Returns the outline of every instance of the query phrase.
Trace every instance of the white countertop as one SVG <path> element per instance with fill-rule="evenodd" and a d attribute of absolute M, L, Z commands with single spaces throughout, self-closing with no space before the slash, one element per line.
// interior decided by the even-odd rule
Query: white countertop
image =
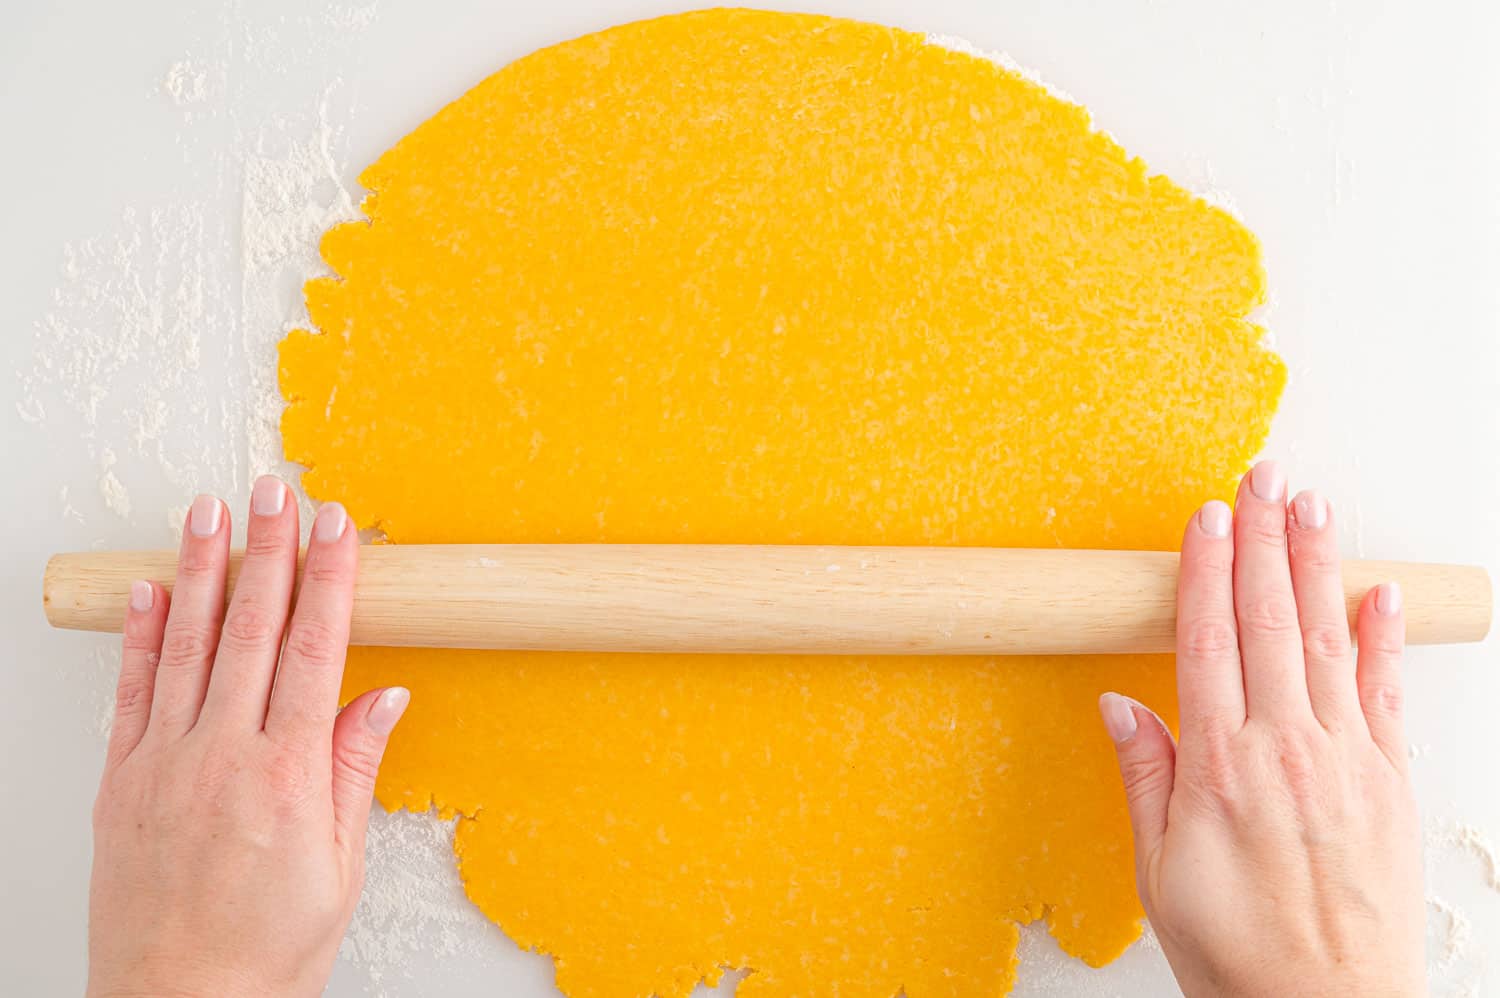
<path fill-rule="evenodd" d="M 12 994 L 79 994 L 83 983 L 90 816 L 117 653 L 112 639 L 49 631 L 38 600 L 43 560 L 56 549 L 168 545 L 194 491 L 218 491 L 241 509 L 254 474 L 283 467 L 274 430 L 272 344 L 299 313 L 298 282 L 314 268 L 316 237 L 359 196 L 354 175 L 397 139 L 486 74 L 546 43 L 688 5 L 658 2 L 465 0 L 324 4 L 285 0 L 107 3 L 12 4 L 0 18 L 0 186 L 5 202 L 0 268 L 0 507 L 6 519 L 0 610 L 10 655 L 0 670 L 0 778 L 11 812 L 0 825 L 0 978 Z M 1500 130 L 1500 13 L 1477 2 L 1338 3 L 1334 0 L 1072 2 L 956 0 L 828 0 L 815 9 L 959 37 L 1010 55 L 1080 101 L 1132 152 L 1188 186 L 1226 195 L 1264 242 L 1272 299 L 1261 315 L 1292 373 L 1268 451 L 1286 460 L 1295 486 L 1319 484 L 1342 512 L 1347 555 L 1482 563 L 1500 577 Z M 1415 777 L 1427 827 L 1432 981 L 1436 995 L 1478 995 L 1500 988 L 1500 880 L 1483 843 L 1500 841 L 1500 665 L 1495 638 L 1480 646 L 1412 651 L 1407 668 Z M 443 826 L 422 815 L 376 818 L 368 892 L 330 988 L 330 995 L 555 995 L 549 960 L 520 952 L 462 898 Z M 1103 972 L 1063 958 L 1038 926 L 1026 930 L 1018 995 L 1156 995 L 1171 990 L 1162 955 L 1145 942 Z"/>

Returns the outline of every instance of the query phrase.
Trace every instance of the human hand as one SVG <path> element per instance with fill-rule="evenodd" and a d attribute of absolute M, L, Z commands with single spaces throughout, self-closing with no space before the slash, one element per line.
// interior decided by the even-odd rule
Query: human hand
<path fill-rule="evenodd" d="M 94 817 L 95 846 L 90 898 L 88 994 L 94 998 L 137 995 L 319 995 L 323 990 L 362 884 L 365 832 L 377 767 L 410 695 L 400 687 L 369 691 L 338 712 L 337 701 L 348 640 L 357 554 L 356 533 L 339 504 L 323 505 L 314 523 L 301 587 L 288 625 L 297 567 L 298 517 L 284 482 L 265 476 L 254 485 L 244 564 L 226 614 L 224 602 L 230 533 L 227 510 L 215 497 L 199 496 L 190 510 L 172 596 L 155 582 L 132 585 L 114 722 Z"/>
<path fill-rule="evenodd" d="M 1101 713 L 1116 747 L 1133 825 L 1138 886 L 1146 912 L 1183 991 L 1189 995 L 1424 995 L 1424 917 L 1419 830 L 1403 733 L 1400 661 L 1405 637 L 1400 590 L 1391 582 L 1366 593 L 1358 614 L 1358 655 L 1351 648 L 1334 530 L 1325 499 L 1304 491 L 1286 508 L 1286 478 L 1273 462 L 1262 462 L 1241 481 L 1234 514 L 1220 501 L 1206 504 L 1185 529 L 1179 584 L 1176 669 L 1181 721 L 1179 745 L 1149 709 L 1113 692 L 1101 697 Z"/>

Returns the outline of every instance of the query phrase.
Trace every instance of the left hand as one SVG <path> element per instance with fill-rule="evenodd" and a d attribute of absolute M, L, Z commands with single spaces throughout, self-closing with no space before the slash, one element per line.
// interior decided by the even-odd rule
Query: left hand
<path fill-rule="evenodd" d="M 368 691 L 339 712 L 338 698 L 348 638 L 358 551 L 356 532 L 338 503 L 324 504 L 315 520 L 295 609 L 290 613 L 297 567 L 298 521 L 286 484 L 267 476 L 254 485 L 243 569 L 226 613 L 224 602 L 230 533 L 227 509 L 216 497 L 199 496 L 185 528 L 174 593 L 148 581 L 133 584 L 113 728 L 94 816 L 95 846 L 90 898 L 88 995 L 95 997 L 137 995 L 318 995 L 323 991 L 362 885 L 366 826 L 376 774 L 388 737 L 410 698 L 402 687 Z"/>

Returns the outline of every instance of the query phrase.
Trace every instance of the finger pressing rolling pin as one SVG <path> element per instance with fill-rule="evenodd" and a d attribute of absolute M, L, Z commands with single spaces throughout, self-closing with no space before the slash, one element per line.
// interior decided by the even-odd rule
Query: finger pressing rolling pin
<path fill-rule="evenodd" d="M 1178 554 L 1165 552 L 975 548 L 556 544 L 370 546 L 361 551 L 351 641 L 364 645 L 615 652 L 850 654 L 1047 655 L 1167 652 L 1173 650 Z M 1351 621 L 1365 592 L 1381 581 L 1398 581 L 1404 593 L 1410 644 L 1481 641 L 1490 626 L 1492 599 L 1489 577 L 1482 567 L 1354 560 L 1343 565 L 1345 597 Z M 120 630 L 132 579 L 172 580 L 177 553 L 168 551 L 62 553 L 49 560 L 44 583 L 45 614 L 54 626 L 99 631 Z M 241 556 L 236 552 L 229 574 L 232 592 Z"/>

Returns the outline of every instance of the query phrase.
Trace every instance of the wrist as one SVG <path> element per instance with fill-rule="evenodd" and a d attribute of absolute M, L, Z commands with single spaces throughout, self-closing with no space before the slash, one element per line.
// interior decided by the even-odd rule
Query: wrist
<path fill-rule="evenodd" d="M 85 998 L 252 998 L 273 993 L 221 970 L 209 970 L 202 968 L 154 966 L 149 968 L 135 968 L 129 975 L 110 975 L 105 979 L 97 979 L 91 970 Z"/>

